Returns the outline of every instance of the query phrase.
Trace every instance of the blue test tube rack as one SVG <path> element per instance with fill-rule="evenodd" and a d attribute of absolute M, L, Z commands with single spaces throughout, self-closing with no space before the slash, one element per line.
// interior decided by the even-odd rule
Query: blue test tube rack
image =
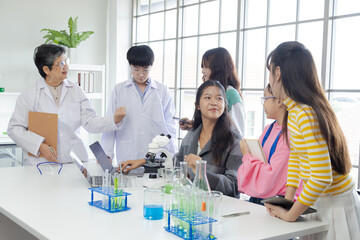
<path fill-rule="evenodd" d="M 199 213 L 187 214 L 177 209 L 173 209 L 175 210 L 167 210 L 163 211 L 168 214 L 166 214 L 167 220 L 166 219 L 167 225 L 163 228 L 167 231 L 176 235 L 181 238 L 185 239 L 186 240 L 193 240 L 203 239 L 205 238 L 201 235 L 204 233 L 198 231 L 195 226 L 206 224 L 210 224 L 209 229 L 211 229 L 212 223 L 216 222 L 218 221 L 214 219 L 203 215 L 203 214 Z M 178 226 L 171 226 L 171 218 L 175 218 L 188 224 L 188 229 L 186 232 L 182 229 L 181 228 L 180 230 Z M 206 238 L 207 240 L 211 240 L 218 239 L 210 232 L 208 236 Z"/>
<path fill-rule="evenodd" d="M 89 188 L 90 191 L 91 189 L 91 201 L 87 203 L 89 203 L 89 205 L 96 207 L 111 213 L 126 211 L 130 209 L 127 205 L 127 196 L 132 194 L 126 192 L 122 192 L 116 193 L 115 192 L 113 187 L 103 188 L 105 187 L 97 187 L 95 188 Z M 94 201 L 94 192 L 96 192 L 107 196 L 107 197 L 108 205 L 107 203 L 108 208 L 104 208 L 102 202 L 102 200 Z M 114 205 L 118 197 L 121 197 L 121 206 L 119 207 L 115 207 Z"/>

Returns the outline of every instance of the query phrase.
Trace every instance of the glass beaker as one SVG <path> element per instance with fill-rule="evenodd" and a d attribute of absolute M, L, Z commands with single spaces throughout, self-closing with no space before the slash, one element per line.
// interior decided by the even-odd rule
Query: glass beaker
<path fill-rule="evenodd" d="M 217 220 L 217 223 L 221 223 L 222 221 L 222 203 L 223 193 L 219 191 L 211 191 L 208 196 L 208 207 L 209 217 L 213 218 L 213 219 Z"/>
<path fill-rule="evenodd" d="M 145 187 L 144 188 L 144 197 L 143 210 L 143 214 L 146 219 L 153 220 L 158 220 L 163 218 L 163 188 Z"/>
<path fill-rule="evenodd" d="M 207 178 L 206 171 L 206 165 L 207 161 L 201 160 L 197 160 L 196 163 L 196 173 L 193 184 L 194 187 L 200 190 L 207 191 L 207 192 L 211 191 L 211 189 Z"/>

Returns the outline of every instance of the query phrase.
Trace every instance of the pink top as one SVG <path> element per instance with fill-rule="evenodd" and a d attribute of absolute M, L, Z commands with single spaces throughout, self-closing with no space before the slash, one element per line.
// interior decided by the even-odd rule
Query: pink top
<path fill-rule="evenodd" d="M 283 134 L 281 135 L 278 141 L 276 149 L 270 160 L 270 164 L 261 161 L 250 154 L 245 154 L 242 159 L 243 163 L 239 168 L 237 176 L 238 182 L 238 187 L 239 191 L 253 197 L 262 198 L 266 198 L 278 195 L 285 195 L 286 189 L 285 185 L 287 180 L 288 166 L 289 157 L 290 153 L 290 149 Z M 264 145 L 263 150 L 267 160 L 269 155 L 272 145 L 282 128 L 276 121 L 269 136 Z M 268 124 L 265 128 L 259 139 L 260 143 L 262 143 L 264 136 L 271 124 Z M 295 194 L 296 198 L 300 195 L 302 189 L 302 185 L 301 183 Z"/>

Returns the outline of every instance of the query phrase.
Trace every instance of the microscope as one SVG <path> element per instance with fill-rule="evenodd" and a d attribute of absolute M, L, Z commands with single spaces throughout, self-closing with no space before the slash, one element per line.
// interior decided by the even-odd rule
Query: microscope
<path fill-rule="evenodd" d="M 145 173 L 156 173 L 160 172 L 158 170 L 162 168 L 169 168 L 173 171 L 173 166 L 172 157 L 170 153 L 162 147 L 163 147 L 170 142 L 171 135 L 170 137 L 169 133 L 168 135 L 161 134 L 154 137 L 151 142 L 148 146 L 148 152 L 145 157 L 146 162 L 143 166 L 145 171 Z M 156 156 L 159 154 L 159 155 L 158 159 Z"/>

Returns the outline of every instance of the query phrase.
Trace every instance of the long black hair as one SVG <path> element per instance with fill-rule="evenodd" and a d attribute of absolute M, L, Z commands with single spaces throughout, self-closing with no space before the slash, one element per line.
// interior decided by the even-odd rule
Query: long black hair
<path fill-rule="evenodd" d="M 238 77 L 236 68 L 232 58 L 229 52 L 225 48 L 219 47 L 208 50 L 203 54 L 202 58 L 201 67 L 205 67 L 210 69 L 211 73 L 208 79 L 217 80 L 222 84 L 225 89 L 230 85 L 238 91 L 241 97 L 240 86 L 240 81 Z"/>
<path fill-rule="evenodd" d="M 225 108 L 223 114 L 219 118 L 213 130 L 211 138 L 213 156 L 215 164 L 219 164 L 222 158 L 223 154 L 227 149 L 233 145 L 234 141 L 234 137 L 233 133 L 231 129 L 232 123 L 228 114 L 227 107 L 227 103 L 226 99 L 225 90 L 221 83 L 219 81 L 209 80 L 205 82 L 198 88 L 196 96 L 195 109 L 193 119 L 194 123 L 192 129 L 197 129 L 202 122 L 201 112 L 198 108 L 200 103 L 200 99 L 205 89 L 211 86 L 214 86 L 218 88 L 224 100 L 224 104 Z"/>
<path fill-rule="evenodd" d="M 319 81 L 314 61 L 311 52 L 302 44 L 295 41 L 281 43 L 275 50 L 270 53 L 267 59 L 267 67 L 274 76 L 276 67 L 280 66 L 282 85 L 287 96 L 299 103 L 309 105 L 315 112 L 318 119 L 321 133 L 326 140 L 331 160 L 331 164 L 335 171 L 341 174 L 346 174 L 350 172 L 351 168 L 351 163 L 346 140 L 336 116 L 330 104 L 327 99 Z"/>

